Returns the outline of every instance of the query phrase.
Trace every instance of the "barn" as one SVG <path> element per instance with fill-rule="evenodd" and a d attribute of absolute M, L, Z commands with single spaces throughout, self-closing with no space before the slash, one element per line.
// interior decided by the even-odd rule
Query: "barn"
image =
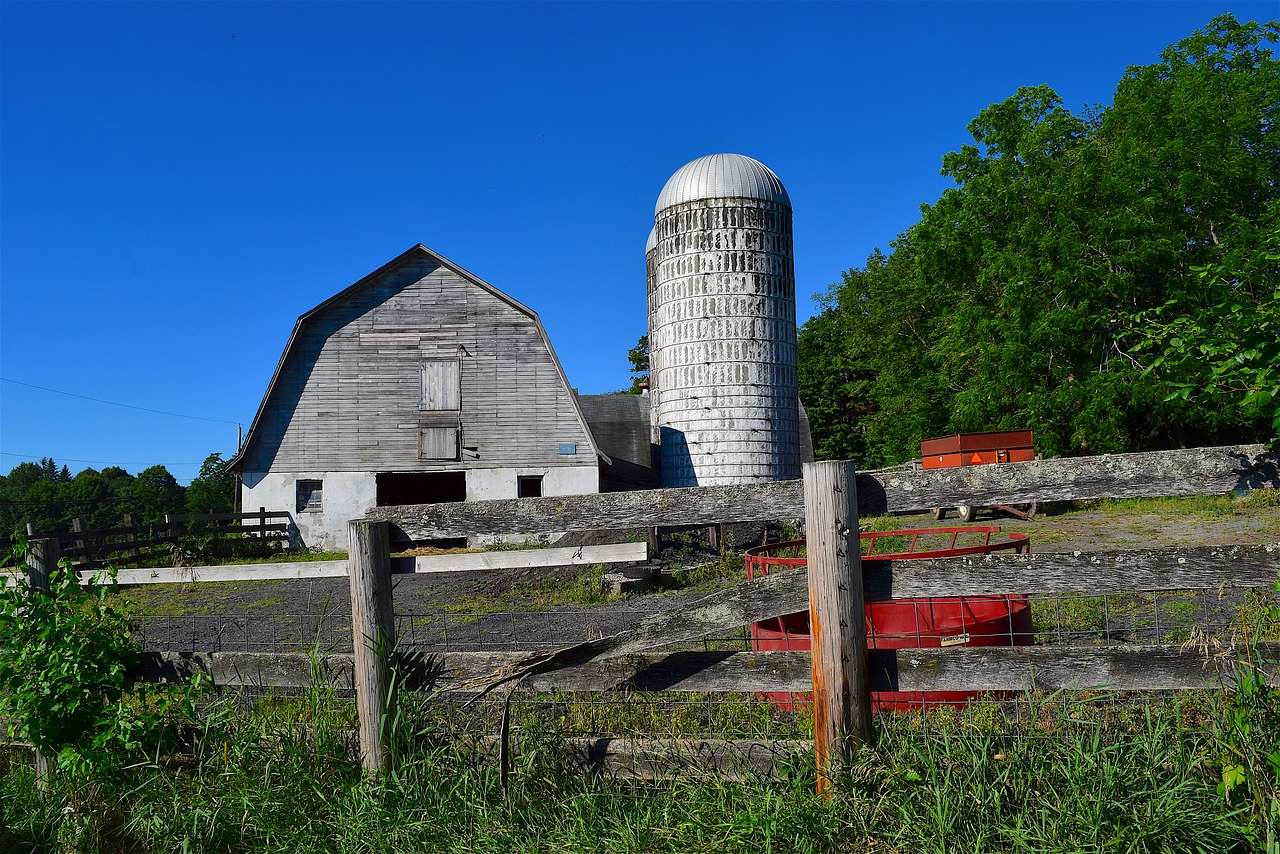
<path fill-rule="evenodd" d="M 374 506 L 592 493 L 600 490 L 601 472 L 613 462 L 597 443 L 536 313 L 476 276 L 420 244 L 299 317 L 244 442 L 230 465 L 240 478 L 242 507 L 292 512 L 300 545 L 324 549 L 346 549 L 346 523 Z M 647 446 L 638 456 L 647 468 Z"/>

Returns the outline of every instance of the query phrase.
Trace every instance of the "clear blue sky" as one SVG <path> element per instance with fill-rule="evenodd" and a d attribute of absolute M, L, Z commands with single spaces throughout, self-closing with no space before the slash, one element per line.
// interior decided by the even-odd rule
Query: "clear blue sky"
<path fill-rule="evenodd" d="M 663 182 L 683 163 L 711 152 L 736 152 L 762 160 L 781 177 L 793 202 L 800 319 L 812 313 L 810 298 L 910 225 L 947 184 L 939 175 L 941 156 L 969 140 L 965 126 L 980 110 L 1024 85 L 1049 84 L 1073 111 L 1109 100 L 1127 65 L 1156 62 L 1160 50 L 1227 10 L 1244 20 L 1276 17 L 1276 2 L 1140 3 L 176 3 L 0 3 L 0 374 L 0 469 L 48 455 L 72 468 L 164 464 L 185 483 L 209 452 L 234 453 L 237 421 L 248 428 L 297 316 L 420 241 L 538 311 L 573 385 L 590 394 L 628 385 L 627 351 L 646 330 L 643 249 Z"/>

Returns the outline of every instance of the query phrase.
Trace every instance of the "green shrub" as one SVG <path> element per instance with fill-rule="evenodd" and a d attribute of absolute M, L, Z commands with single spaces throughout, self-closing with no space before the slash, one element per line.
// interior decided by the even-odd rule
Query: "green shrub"
<path fill-rule="evenodd" d="M 75 777 L 97 769 L 116 766 L 129 757 L 136 758 L 159 745 L 172 717 L 180 712 L 190 717 L 199 680 L 177 689 L 140 684 L 135 675 L 139 649 L 125 616 L 112 595 L 116 588 L 113 570 L 82 586 L 70 564 L 62 562 L 50 573 L 47 592 L 33 588 L 26 578 L 25 542 L 20 542 L 5 563 L 15 563 L 23 577 L 0 588 L 0 716 L 6 718 L 9 738 L 27 738 L 38 751 L 55 760 L 57 770 Z"/>

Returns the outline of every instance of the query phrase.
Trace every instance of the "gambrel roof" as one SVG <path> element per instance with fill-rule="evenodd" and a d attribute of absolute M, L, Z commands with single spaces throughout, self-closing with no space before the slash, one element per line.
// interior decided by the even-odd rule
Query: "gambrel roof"
<path fill-rule="evenodd" d="M 474 287 L 481 289 L 530 319 L 547 350 L 559 380 L 563 385 L 576 417 L 596 457 L 607 464 L 611 461 L 599 449 L 585 420 L 558 358 L 536 312 L 511 297 L 492 285 L 422 244 L 417 244 L 394 259 L 298 317 L 241 448 L 228 462 L 232 470 L 240 470 L 259 439 L 260 428 L 278 397 L 278 383 L 299 347 L 299 343 L 312 322 L 327 310 L 358 297 L 367 288 L 381 282 L 400 267 L 409 263 L 426 259 L 449 270 Z"/>

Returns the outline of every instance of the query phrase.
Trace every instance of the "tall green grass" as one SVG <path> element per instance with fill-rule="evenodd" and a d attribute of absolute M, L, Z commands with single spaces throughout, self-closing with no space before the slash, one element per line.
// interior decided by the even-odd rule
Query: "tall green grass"
<path fill-rule="evenodd" d="M 1278 735 L 1256 729 L 1275 717 L 1275 700 L 1261 712 L 1255 702 L 1204 695 L 1140 704 L 1049 698 L 1015 721 L 952 710 L 881 718 L 875 747 L 862 750 L 831 802 L 814 796 L 812 767 L 799 761 L 779 778 L 729 782 L 676 776 L 649 784 L 622 781 L 575 771 L 557 747 L 570 728 L 553 717 L 525 716 L 516 723 L 515 768 L 505 793 L 494 760 L 476 752 L 432 705 L 410 706 L 398 729 L 395 768 L 384 780 L 370 779 L 350 757 L 349 707 L 328 699 L 319 706 L 305 703 L 293 713 L 281 702 L 247 709 L 225 701 L 214 705 L 192 753 L 186 757 L 142 759 L 107 779 L 58 780 L 45 800 L 36 797 L 28 756 L 0 753 L 0 851 L 201 852 L 637 851 L 652 852 L 940 852 L 1265 851 L 1265 810 L 1275 807 L 1275 780 L 1254 779 L 1258 792 L 1223 791 L 1223 768 L 1237 753 L 1271 749 Z"/>

